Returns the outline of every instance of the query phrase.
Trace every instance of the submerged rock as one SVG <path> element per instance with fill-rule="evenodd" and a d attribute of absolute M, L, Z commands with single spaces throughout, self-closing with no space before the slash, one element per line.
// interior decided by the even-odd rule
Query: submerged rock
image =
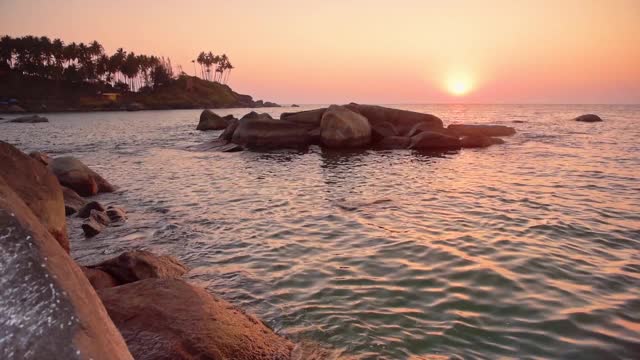
<path fill-rule="evenodd" d="M 88 267 L 104 271 L 108 273 L 121 283 L 124 284 L 150 278 L 178 278 L 185 274 L 188 270 L 188 268 L 172 256 L 158 256 L 148 251 L 138 250 L 123 253 L 116 257 Z"/>
<path fill-rule="evenodd" d="M 36 115 L 29 115 L 31 116 L 26 116 L 20 117 L 10 120 L 9 121 L 9 122 L 14 123 L 42 123 L 49 122 L 47 118 Z"/>
<path fill-rule="evenodd" d="M 412 149 L 422 150 L 445 149 L 461 149 L 461 143 L 459 138 L 450 136 L 437 132 L 421 132 L 411 138 L 411 143 L 409 147 Z"/>
<path fill-rule="evenodd" d="M 129 284 L 100 290 L 98 292 L 111 318 L 122 334 L 130 351 L 137 360 L 174 359 L 174 360 L 213 359 L 254 360 L 263 359 L 290 359 L 294 345 L 288 340 L 277 335 L 258 319 L 246 313 L 227 302 L 211 295 L 204 290 L 177 279 L 148 279 Z"/>
<path fill-rule="evenodd" d="M 206 109 L 201 113 L 199 123 L 197 126 L 196 130 L 206 131 L 213 130 L 221 130 L 226 128 L 230 120 L 226 118 L 221 117 L 210 110 Z"/>
<path fill-rule="evenodd" d="M 3 288 L 0 298 L 1 307 L 0 316 L 0 339 L 0 359 L 132 359 L 124 340 L 107 314 L 102 303 L 84 274 L 62 247 L 50 234 L 30 208 L 12 188 L 0 176 L 0 255 L 2 267 L 0 278 Z M 36 189 L 40 186 L 34 177 L 23 179 L 25 187 Z M 62 196 L 60 188 L 56 191 L 60 196 L 59 213 L 63 215 Z M 33 160 L 36 164 L 44 169 L 42 165 Z"/>
<path fill-rule="evenodd" d="M 488 147 L 492 145 L 499 144 L 505 144 L 504 140 L 495 137 L 481 136 L 463 136 L 460 140 L 463 148 L 483 148 Z"/>
<path fill-rule="evenodd" d="M 515 134 L 516 130 L 512 127 L 500 125 L 476 125 L 454 124 L 450 124 L 446 129 L 453 134 L 460 136 L 482 136 L 493 137 L 510 136 Z"/>
<path fill-rule="evenodd" d="M 63 193 L 57 179 L 48 171 L 46 166 L 6 142 L 0 141 L 0 176 L 6 183 L 26 204 L 42 224 L 68 253 L 70 247 L 66 229 L 65 209 Z"/>
<path fill-rule="evenodd" d="M 573 120 L 580 122 L 600 122 L 604 121 L 597 115 L 593 114 L 586 114 L 577 117 Z"/>
<path fill-rule="evenodd" d="M 75 191 L 82 196 L 92 196 L 104 192 L 112 192 L 116 189 L 99 175 L 84 164 L 79 160 L 73 157 L 57 157 L 52 160 L 49 165 L 49 169 L 56 175 L 61 185 L 65 186 Z"/>
<path fill-rule="evenodd" d="M 354 148 L 366 146 L 371 142 L 371 127 L 367 119 L 363 116 L 342 106 L 333 105 L 325 111 L 322 117 L 320 126 L 321 132 L 321 144 L 329 148 Z"/>

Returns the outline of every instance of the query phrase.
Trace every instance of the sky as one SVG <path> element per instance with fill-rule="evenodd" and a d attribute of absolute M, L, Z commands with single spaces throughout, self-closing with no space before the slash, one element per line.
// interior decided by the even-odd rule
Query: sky
<path fill-rule="evenodd" d="M 195 73 L 191 62 L 201 50 L 227 54 L 234 66 L 229 83 L 234 90 L 262 99 L 284 103 L 318 104 L 352 102 L 390 104 L 432 103 L 640 103 L 640 0 L 432 0 L 185 0 L 0 0 L 0 35 L 43 35 L 69 42 L 100 41 L 109 54 L 119 47 L 135 52 L 169 57 L 187 73 Z"/>

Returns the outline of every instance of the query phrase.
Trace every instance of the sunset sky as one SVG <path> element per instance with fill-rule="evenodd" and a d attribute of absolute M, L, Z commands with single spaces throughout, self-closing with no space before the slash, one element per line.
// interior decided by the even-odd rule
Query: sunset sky
<path fill-rule="evenodd" d="M 70 42 L 100 41 L 109 54 L 119 47 L 139 53 L 167 56 L 189 74 L 194 72 L 191 61 L 202 49 L 227 54 L 236 69 L 231 73 L 230 84 L 235 90 L 258 98 L 284 103 L 336 103 L 352 101 L 374 103 L 431 103 L 454 102 L 492 103 L 640 103 L 640 0 L 512 0 L 508 1 L 344 0 L 245 0 L 222 1 L 202 0 L 133 0 L 0 0 L 0 35 L 44 35 Z"/>

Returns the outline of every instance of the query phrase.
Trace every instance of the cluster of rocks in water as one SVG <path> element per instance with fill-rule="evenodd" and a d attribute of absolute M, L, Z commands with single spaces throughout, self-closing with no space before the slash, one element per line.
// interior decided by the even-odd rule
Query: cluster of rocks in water
<path fill-rule="evenodd" d="M 82 197 L 115 190 L 113 186 L 77 159 L 64 157 L 52 159 L 42 153 L 25 154 L 10 144 L 0 141 L 0 255 L 2 291 L 0 319 L 0 358 L 167 359 L 291 359 L 295 352 L 291 341 L 276 334 L 261 321 L 199 287 L 190 284 L 181 277 L 190 270 L 172 256 L 159 256 L 147 251 L 130 251 L 94 265 L 81 266 L 72 259 L 67 232 L 66 216 L 74 214 L 95 221 L 112 223 L 126 220 L 126 213 L 117 207 L 105 207 L 94 201 L 88 201 Z"/>
<path fill-rule="evenodd" d="M 470 125 L 452 124 L 445 128 L 442 120 L 433 115 L 372 105 L 363 105 L 352 103 L 344 106 L 332 105 L 326 108 L 281 114 L 280 119 L 273 119 L 269 114 L 252 112 L 238 120 L 232 116 L 221 117 L 209 110 L 203 110 L 196 130 L 224 130 L 216 140 L 194 147 L 198 150 L 236 151 L 244 149 L 260 149 L 305 148 L 311 145 L 318 145 L 328 149 L 358 149 L 367 148 L 378 149 L 453 150 L 463 148 L 471 148 L 486 147 L 504 142 L 500 137 L 516 134 L 515 128 L 499 125 Z"/>

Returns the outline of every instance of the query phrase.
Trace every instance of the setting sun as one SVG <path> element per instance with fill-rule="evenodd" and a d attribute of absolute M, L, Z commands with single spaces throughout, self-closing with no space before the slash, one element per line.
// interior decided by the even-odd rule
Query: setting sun
<path fill-rule="evenodd" d="M 446 83 L 446 88 L 449 93 L 456 96 L 462 96 L 470 92 L 473 86 L 472 82 L 470 78 L 466 76 L 461 76 L 453 76 L 448 79 Z"/>

